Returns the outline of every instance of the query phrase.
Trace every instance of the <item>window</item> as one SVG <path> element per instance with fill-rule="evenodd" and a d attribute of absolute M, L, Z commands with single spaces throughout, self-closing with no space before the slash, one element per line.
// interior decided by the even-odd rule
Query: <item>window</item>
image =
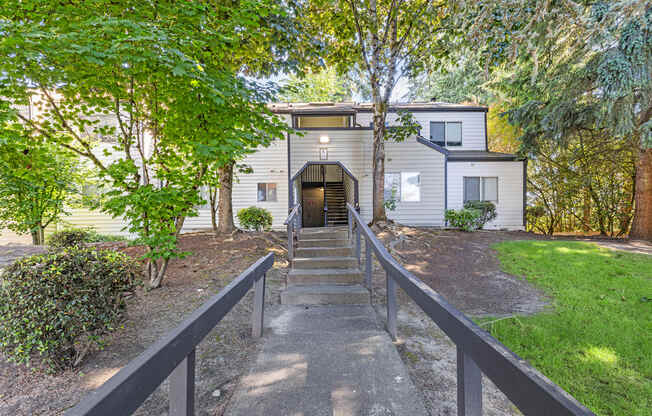
<path fill-rule="evenodd" d="M 498 200 L 498 177 L 464 177 L 464 202 L 471 201 L 490 201 L 496 203 Z"/>
<path fill-rule="evenodd" d="M 385 173 L 384 198 L 386 201 L 391 200 L 409 202 L 420 202 L 420 173 L 416 172 L 403 172 L 399 173 Z"/>
<path fill-rule="evenodd" d="M 258 183 L 257 194 L 257 201 L 261 202 L 262 201 L 273 202 L 277 202 L 277 194 L 276 183 Z"/>
<path fill-rule="evenodd" d="M 352 127 L 352 123 L 353 115 L 311 115 L 309 116 L 295 116 L 294 118 L 295 128 L 318 128 L 337 127 L 339 128 Z"/>
<path fill-rule="evenodd" d="M 462 146 L 462 122 L 434 122 L 434 121 L 430 123 L 430 140 L 434 143 L 441 146 Z"/>

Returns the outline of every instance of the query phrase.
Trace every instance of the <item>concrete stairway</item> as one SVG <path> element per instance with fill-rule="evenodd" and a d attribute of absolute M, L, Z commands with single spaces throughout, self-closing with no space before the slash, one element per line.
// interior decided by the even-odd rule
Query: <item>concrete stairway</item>
<path fill-rule="evenodd" d="M 325 227 L 323 228 L 307 228 L 301 229 L 298 240 L 298 245 L 291 269 L 287 277 L 287 289 L 281 293 L 282 304 L 299 305 L 370 304 L 370 294 L 368 290 L 361 286 L 363 275 L 359 268 L 358 260 L 355 256 L 354 249 L 350 244 L 346 227 Z"/>

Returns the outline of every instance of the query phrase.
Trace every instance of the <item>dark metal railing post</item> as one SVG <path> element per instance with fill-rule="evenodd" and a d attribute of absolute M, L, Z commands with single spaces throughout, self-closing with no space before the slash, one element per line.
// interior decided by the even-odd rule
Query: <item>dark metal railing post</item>
<path fill-rule="evenodd" d="M 397 339 L 397 292 L 396 283 L 390 273 L 386 271 L 386 286 L 387 296 L 386 294 L 387 302 L 387 329 L 391 336 L 394 341 L 398 340 Z"/>
<path fill-rule="evenodd" d="M 326 177 L 325 168 L 323 164 L 321 167 L 321 171 L 323 182 L 323 193 L 324 215 L 324 226 L 327 227 L 328 225 L 328 205 L 326 195 Z"/>
<path fill-rule="evenodd" d="M 361 263 L 361 234 L 359 225 L 356 224 L 355 231 L 356 229 L 356 257 L 358 261 L 358 267 L 360 267 Z"/>
<path fill-rule="evenodd" d="M 372 251 L 370 242 L 365 238 L 365 284 L 368 289 L 372 292 Z"/>
<path fill-rule="evenodd" d="M 462 348 L 458 344 L 457 349 L 457 396 L 458 416 L 481 416 L 482 412 L 482 372 L 472 358 L 465 354 Z"/>
<path fill-rule="evenodd" d="M 353 219 L 351 212 L 347 207 L 348 225 L 348 238 L 351 243 L 353 237 L 352 235 Z"/>
<path fill-rule="evenodd" d="M 256 338 L 261 337 L 263 332 L 264 318 L 264 309 L 265 287 L 266 274 L 263 274 L 254 284 L 254 301 L 252 316 L 252 336 Z"/>
<path fill-rule="evenodd" d="M 187 357 L 174 369 L 170 375 L 169 398 L 169 416 L 194 416 L 194 410 L 195 376 L 195 349 L 193 349 Z"/>
<path fill-rule="evenodd" d="M 288 245 L 288 260 L 290 267 L 292 266 L 293 254 L 294 250 L 293 246 L 294 244 L 294 240 L 293 221 L 289 221 L 287 225 Z"/>

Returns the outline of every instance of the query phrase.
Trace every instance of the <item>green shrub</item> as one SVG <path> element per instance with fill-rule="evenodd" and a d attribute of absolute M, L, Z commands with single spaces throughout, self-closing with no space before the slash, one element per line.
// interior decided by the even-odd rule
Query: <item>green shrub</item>
<path fill-rule="evenodd" d="M 478 224 L 481 213 L 478 209 L 468 209 L 464 208 L 459 210 L 447 210 L 445 213 L 445 220 L 453 227 L 458 228 L 462 230 L 467 232 L 474 231 L 478 229 Z"/>
<path fill-rule="evenodd" d="M 65 229 L 67 230 L 57 231 L 50 235 L 47 240 L 47 244 L 50 248 L 54 249 L 58 249 L 79 246 L 83 245 L 86 241 L 88 231 L 83 229 Z"/>
<path fill-rule="evenodd" d="M 88 243 L 120 241 L 125 241 L 126 238 L 119 236 L 101 234 L 91 228 L 70 228 L 59 231 L 57 231 L 50 235 L 47 241 L 48 247 L 55 249 L 78 246 Z"/>
<path fill-rule="evenodd" d="M 77 366 L 92 346 L 102 346 L 102 336 L 113 329 L 122 317 L 126 296 L 133 293 L 137 285 L 135 278 L 137 268 L 135 262 L 125 254 L 119 252 L 81 247 L 71 247 L 45 254 L 21 258 L 4 270 L 0 278 L 0 350 L 11 360 L 28 364 L 38 355 L 49 371 L 55 371 Z"/>
<path fill-rule="evenodd" d="M 254 206 L 253 206 L 239 210 L 237 216 L 241 226 L 247 230 L 256 230 L 254 231 L 270 230 L 272 223 L 272 216 L 270 212 L 263 208 L 259 208 Z"/>
<path fill-rule="evenodd" d="M 497 217 L 496 208 L 492 202 L 486 201 L 469 201 L 464 204 L 464 208 L 459 210 L 447 210 L 445 213 L 445 219 L 451 226 L 468 232 L 480 229 L 488 222 L 496 218 Z"/>
<path fill-rule="evenodd" d="M 468 201 L 464 204 L 464 208 L 469 209 L 474 209 L 480 211 L 480 216 L 478 219 L 478 228 L 483 228 L 486 223 L 493 220 L 497 217 L 496 208 L 495 204 L 489 201 Z"/>

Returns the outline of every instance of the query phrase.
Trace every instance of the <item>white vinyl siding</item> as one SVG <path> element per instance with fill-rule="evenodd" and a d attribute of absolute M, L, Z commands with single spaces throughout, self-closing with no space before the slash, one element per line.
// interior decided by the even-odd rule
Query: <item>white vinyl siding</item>
<path fill-rule="evenodd" d="M 462 146 L 450 146 L 454 150 L 481 150 L 486 151 L 485 130 L 485 113 L 482 111 L 440 111 L 434 112 L 416 111 L 412 113 L 414 118 L 421 126 L 420 135 L 427 139 L 430 137 L 430 121 L 453 122 L 462 122 Z M 368 127 L 372 119 L 372 114 L 365 112 L 356 114 L 356 122 L 362 126 Z M 391 125 L 396 119 L 396 113 L 390 113 L 387 118 L 388 124 Z"/>
<path fill-rule="evenodd" d="M 401 175 L 401 192 L 402 200 L 397 202 L 395 211 L 387 211 L 388 218 L 402 224 L 416 226 L 443 226 L 444 206 L 444 188 L 445 158 L 441 153 L 418 142 L 414 136 L 401 143 L 386 142 L 385 147 L 386 154 L 385 165 L 386 172 L 402 172 L 410 175 Z M 419 185 L 419 201 L 405 200 L 406 192 L 405 187 L 414 189 L 415 183 L 410 183 L 418 178 Z M 412 191 L 410 199 L 415 199 L 416 195 Z M 418 173 L 418 177 L 414 176 Z"/>
<path fill-rule="evenodd" d="M 309 131 L 303 131 L 303 136 L 291 135 L 291 171 L 293 177 L 308 161 L 320 161 L 320 148 L 326 147 L 328 151 L 328 161 L 342 163 L 355 177 L 359 182 L 359 200 L 362 218 L 367 221 L 371 220 L 372 210 L 372 131 L 362 129 L 356 130 Z M 323 135 L 329 135 L 329 144 L 320 143 L 319 138 Z M 329 174 L 335 172 L 340 173 L 335 169 L 327 169 L 327 179 Z M 339 176 L 328 180 L 339 180 Z"/>
<path fill-rule="evenodd" d="M 497 210 L 497 218 L 485 227 L 489 229 L 523 229 L 523 161 L 513 162 L 448 162 L 448 209 L 462 209 L 464 202 L 464 178 L 476 177 L 497 178 L 498 189 L 496 206 Z M 491 193 L 490 185 L 480 192 Z"/>

